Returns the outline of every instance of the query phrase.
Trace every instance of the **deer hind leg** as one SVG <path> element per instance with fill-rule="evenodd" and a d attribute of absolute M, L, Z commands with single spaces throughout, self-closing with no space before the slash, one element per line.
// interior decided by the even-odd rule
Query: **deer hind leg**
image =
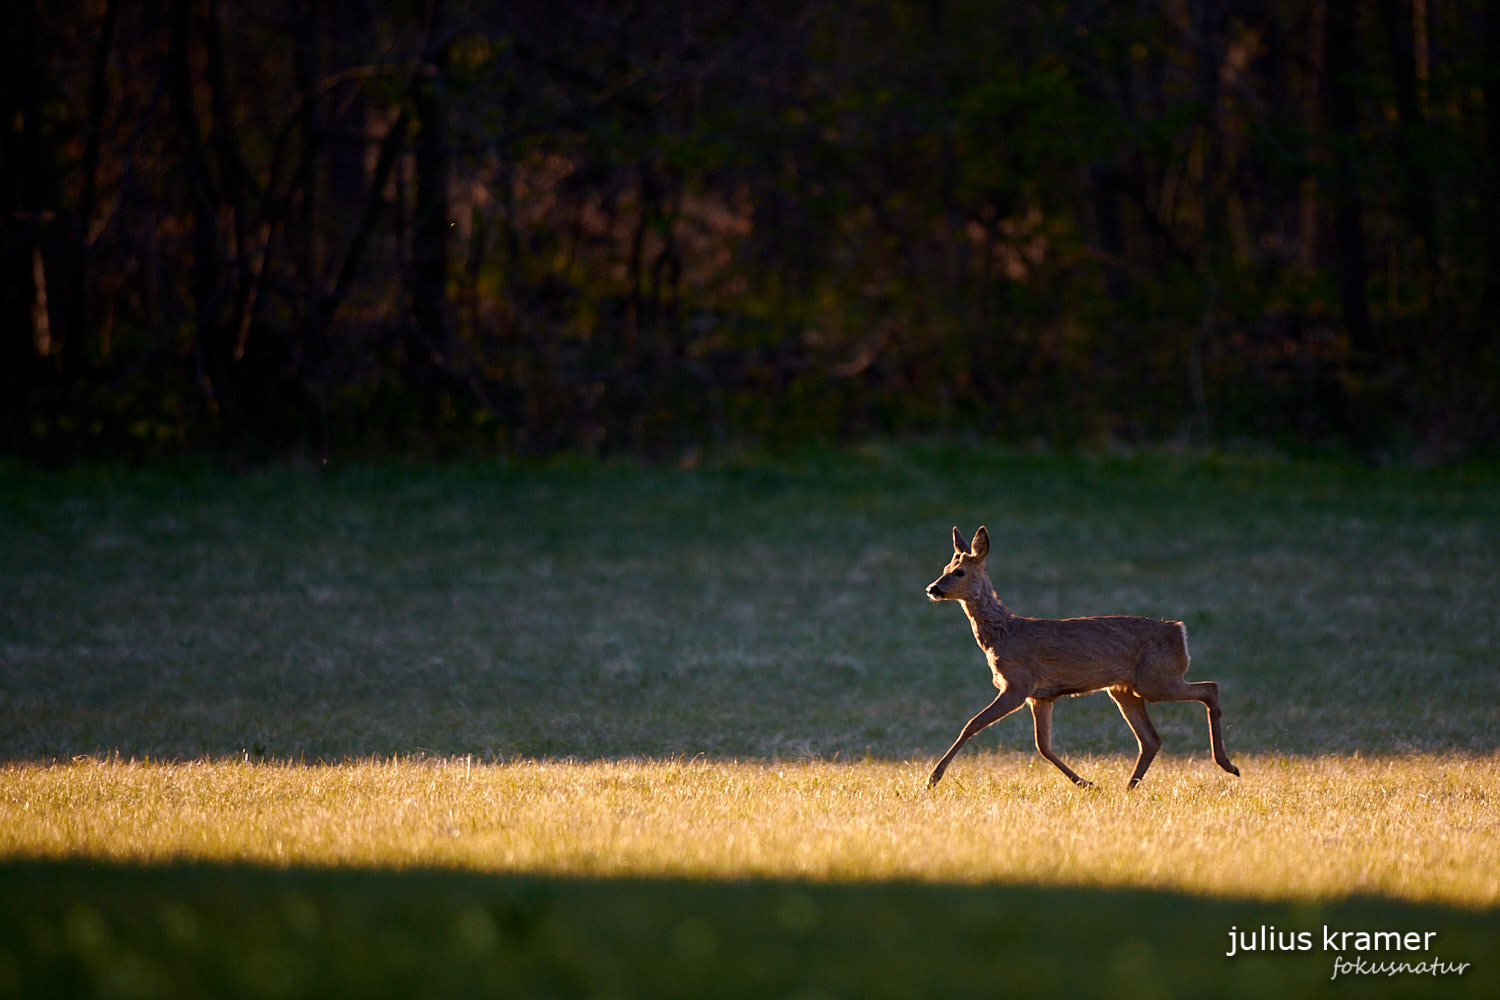
<path fill-rule="evenodd" d="M 1051 724 L 1053 701 L 1034 699 L 1028 699 L 1033 716 L 1036 747 L 1041 756 L 1055 766 L 1074 783 L 1080 787 L 1093 787 L 1092 783 L 1084 779 L 1067 767 L 1061 759 L 1054 754 L 1051 748 Z"/>
<path fill-rule="evenodd" d="M 1161 746 L 1161 740 L 1148 715 L 1144 699 L 1132 690 L 1124 688 L 1111 688 L 1109 693 L 1136 737 L 1139 748 L 1138 758 L 1127 788 L 1135 788 L 1141 781 Z"/>
<path fill-rule="evenodd" d="M 1213 759 L 1224 770 L 1236 776 L 1240 774 L 1239 770 L 1230 760 L 1225 749 L 1222 735 L 1219 687 L 1215 681 L 1186 682 L 1178 678 L 1170 685 L 1159 691 L 1145 692 L 1150 701 L 1200 701 L 1207 709 Z"/>
<path fill-rule="evenodd" d="M 1025 696 L 1011 688 L 1000 693 L 986 708 L 982 710 L 966 724 L 956 740 L 931 772 L 927 784 L 929 788 L 935 786 L 940 780 L 948 765 L 964 744 L 984 728 L 1017 710 L 1026 700 Z"/>

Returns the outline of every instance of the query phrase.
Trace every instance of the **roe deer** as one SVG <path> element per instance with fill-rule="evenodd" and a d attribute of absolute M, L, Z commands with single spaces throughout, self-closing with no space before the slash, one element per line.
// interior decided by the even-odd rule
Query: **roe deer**
<path fill-rule="evenodd" d="M 1128 787 L 1137 787 L 1160 747 L 1160 739 L 1145 709 L 1148 701 L 1200 701 L 1207 707 L 1213 760 L 1228 773 L 1240 775 L 1223 747 L 1218 684 L 1212 681 L 1187 682 L 1183 679 L 1190 662 L 1184 623 L 1131 616 L 1089 617 L 1059 620 L 1026 618 L 1012 614 L 998 597 L 984 569 L 990 543 L 986 528 L 980 526 L 970 547 L 956 526 L 953 530 L 954 555 L 941 576 L 925 589 L 931 601 L 959 600 L 988 661 L 999 696 L 965 725 L 958 737 L 932 771 L 927 784 L 934 787 L 962 746 L 983 729 L 1029 703 L 1033 716 L 1037 751 L 1077 785 L 1090 788 L 1091 784 L 1067 767 L 1051 750 L 1051 714 L 1054 699 L 1107 689 L 1139 743 L 1139 754 Z"/>

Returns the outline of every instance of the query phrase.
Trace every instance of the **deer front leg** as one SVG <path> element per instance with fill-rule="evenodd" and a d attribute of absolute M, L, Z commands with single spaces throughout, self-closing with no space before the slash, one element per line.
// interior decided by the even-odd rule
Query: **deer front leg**
<path fill-rule="evenodd" d="M 1092 783 L 1082 778 L 1065 765 L 1051 750 L 1051 720 L 1053 701 L 1040 699 L 1028 699 L 1033 716 L 1036 747 L 1041 756 L 1055 766 L 1074 783 L 1080 787 L 1093 787 Z"/>
<path fill-rule="evenodd" d="M 956 740 L 934 768 L 929 777 L 927 787 L 931 788 L 940 781 L 948 765 L 960 749 L 974 736 L 991 724 L 1014 712 L 1026 701 L 1026 697 L 1012 689 L 1001 692 L 985 709 L 983 709 L 966 724 Z"/>

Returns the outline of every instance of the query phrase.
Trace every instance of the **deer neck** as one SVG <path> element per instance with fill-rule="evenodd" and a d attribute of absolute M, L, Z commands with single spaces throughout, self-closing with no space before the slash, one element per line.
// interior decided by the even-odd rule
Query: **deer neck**
<path fill-rule="evenodd" d="M 992 649 L 1008 629 L 1014 616 L 998 597 L 986 576 L 981 582 L 978 596 L 961 600 L 962 607 L 970 621 L 977 643 L 985 650 Z"/>

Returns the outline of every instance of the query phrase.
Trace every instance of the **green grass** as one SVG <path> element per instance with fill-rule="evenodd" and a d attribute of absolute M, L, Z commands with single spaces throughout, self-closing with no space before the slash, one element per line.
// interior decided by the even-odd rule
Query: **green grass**
<path fill-rule="evenodd" d="M 575 462 L 270 470 L 232 478 L 195 465 L 41 473 L 0 466 L 0 761 L 0 995 L 306 995 L 357 982 L 368 995 L 465 994 L 474 983 L 541 995 L 703 995 L 703 982 L 728 995 L 1050 995 L 1055 982 L 1082 996 L 1346 993 L 1323 953 L 1224 958 L 1230 925 L 1439 930 L 1439 955 L 1474 964 L 1463 976 L 1362 978 L 1375 995 L 1492 995 L 1497 978 L 1495 752 L 1499 744 L 1500 468 L 1484 465 L 1418 470 L 1253 456 L 1160 453 L 1083 457 L 979 451 L 938 444 L 666 468 Z M 921 594 L 947 558 L 950 525 L 991 528 L 990 577 L 1018 614 L 1140 613 L 1187 620 L 1197 677 L 1222 684 L 1228 747 L 1246 774 L 1237 782 L 1209 764 L 1201 707 L 1153 707 L 1166 746 L 1139 793 L 1123 793 L 1133 741 L 1104 696 L 1059 705 L 1054 746 L 1102 791 L 1080 794 L 1031 753 L 1027 720 L 1007 719 L 969 745 L 935 794 L 919 790 L 924 770 L 993 691 L 962 614 Z M 546 899 L 543 917 L 516 918 L 518 900 Z"/>

